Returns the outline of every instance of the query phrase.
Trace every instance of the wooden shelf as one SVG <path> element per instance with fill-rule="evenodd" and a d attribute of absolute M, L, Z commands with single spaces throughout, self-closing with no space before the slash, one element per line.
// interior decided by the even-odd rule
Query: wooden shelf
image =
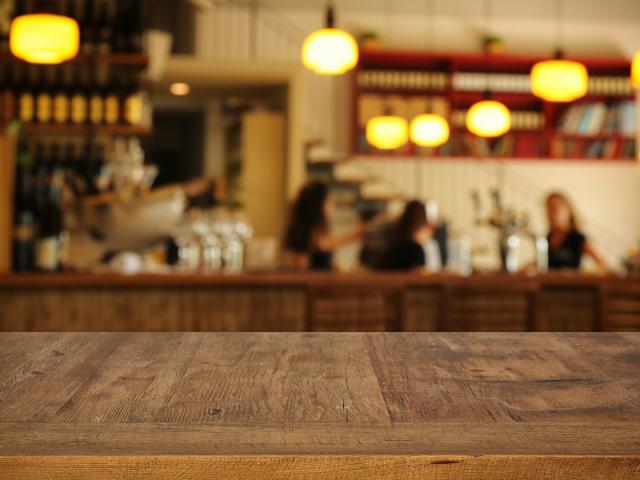
<path fill-rule="evenodd" d="M 60 65 L 71 64 L 86 64 L 97 63 L 114 65 L 138 67 L 143 68 L 148 65 L 149 59 L 147 54 L 112 53 L 110 54 L 86 54 L 80 53 L 74 58 Z M 2 53 L 0 56 L 0 62 L 7 62 L 28 63 L 8 53 Z M 46 67 L 48 65 L 42 65 Z"/>
<path fill-rule="evenodd" d="M 492 97 L 502 102 L 514 112 L 523 111 L 542 116 L 544 128 L 512 129 L 505 137 L 515 137 L 518 145 L 512 155 L 489 156 L 441 154 L 438 148 L 429 156 L 435 158 L 457 158 L 534 159 L 548 161 L 565 160 L 612 161 L 630 162 L 636 158 L 620 156 L 629 153 L 626 142 L 634 140 L 634 136 L 615 132 L 587 134 L 565 132 L 559 129 L 564 113 L 568 107 L 574 104 L 604 102 L 609 109 L 634 98 L 622 81 L 628 81 L 630 65 L 628 60 L 602 58 L 580 59 L 592 77 L 613 78 L 611 94 L 591 93 L 573 103 L 552 103 L 544 101 L 527 91 L 522 91 L 522 83 L 512 75 L 528 75 L 533 64 L 546 58 L 514 55 L 454 54 L 375 50 L 361 51 L 359 64 L 353 76 L 353 114 L 352 155 L 361 157 L 422 156 L 421 149 L 411 143 L 395 151 L 371 151 L 363 145 L 359 100 L 364 94 L 392 95 L 403 97 L 432 96 L 446 99 L 449 103 L 452 149 L 466 151 L 459 145 L 472 135 L 462 126 L 452 126 L 452 120 L 460 110 L 464 110 L 485 97 L 485 93 L 479 90 L 457 89 L 463 80 L 458 74 L 487 74 L 503 76 L 504 84 L 505 88 L 512 87 L 512 91 L 493 90 Z M 398 85 L 388 86 L 360 82 L 375 77 L 367 77 L 367 72 L 385 72 L 395 73 L 446 74 L 445 88 L 414 88 L 410 85 L 400 86 L 407 79 L 400 76 L 394 78 Z M 618 143 L 612 150 L 614 157 L 591 157 L 586 154 L 601 151 L 597 148 L 590 148 L 590 142 L 611 141 Z M 550 155 L 559 140 L 567 144 L 561 149 L 573 155 L 567 157 Z M 540 138 L 540 145 L 536 146 L 536 138 Z M 497 139 L 488 142 L 494 146 Z"/>
<path fill-rule="evenodd" d="M 151 134 L 152 129 L 147 127 L 141 127 L 126 125 L 113 125 L 61 124 L 39 124 L 36 123 L 24 125 L 24 132 L 29 135 L 112 135 L 135 136 L 145 136 Z"/>

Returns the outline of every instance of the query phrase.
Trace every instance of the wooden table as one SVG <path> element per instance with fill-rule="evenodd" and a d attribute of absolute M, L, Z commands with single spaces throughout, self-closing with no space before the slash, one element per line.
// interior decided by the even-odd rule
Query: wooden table
<path fill-rule="evenodd" d="M 279 333 L 6 333 L 0 335 L 0 476 L 3 480 L 56 479 L 297 479 L 548 479 L 553 478 L 640 479 L 640 334 L 360 333 L 347 334 Z"/>

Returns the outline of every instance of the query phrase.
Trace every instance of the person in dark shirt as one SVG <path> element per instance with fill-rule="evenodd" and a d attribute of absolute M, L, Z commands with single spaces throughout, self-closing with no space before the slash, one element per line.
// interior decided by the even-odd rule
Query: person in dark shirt
<path fill-rule="evenodd" d="M 413 200 L 407 204 L 402 214 L 395 223 L 390 236 L 388 245 L 382 258 L 380 267 L 384 270 L 393 270 L 412 271 L 425 269 L 426 259 L 423 245 L 429 238 L 431 231 L 427 221 L 425 205 L 421 201 Z"/>
<path fill-rule="evenodd" d="M 325 270 L 332 270 L 333 253 L 336 249 L 359 240 L 364 234 L 366 226 L 363 222 L 346 234 L 338 236 L 332 235 L 329 230 L 329 218 L 333 210 L 333 203 L 329 194 L 329 187 L 321 182 L 315 181 L 309 183 L 302 188 L 293 205 L 289 222 L 285 232 L 283 244 L 288 265 L 296 269 Z"/>
<path fill-rule="evenodd" d="M 579 230 L 575 212 L 570 202 L 566 196 L 557 192 L 548 195 L 546 201 L 546 210 L 549 227 L 548 241 L 549 249 L 548 256 L 549 268 L 554 270 L 565 269 L 579 270 L 581 266 L 582 259 L 585 254 L 592 258 L 602 270 L 609 271 L 606 263 L 594 248 L 583 233 Z"/>

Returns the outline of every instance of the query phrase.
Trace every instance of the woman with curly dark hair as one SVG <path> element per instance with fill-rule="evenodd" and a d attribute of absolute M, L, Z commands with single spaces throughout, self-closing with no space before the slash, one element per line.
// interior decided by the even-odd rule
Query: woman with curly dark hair
<path fill-rule="evenodd" d="M 328 186 L 321 182 L 315 181 L 309 183 L 302 188 L 292 207 L 289 223 L 285 232 L 283 244 L 289 266 L 300 269 L 323 270 L 332 270 L 333 253 L 336 249 L 358 240 L 364 235 L 365 225 L 360 223 L 352 232 L 339 236 L 332 235 L 329 228 L 329 218 L 333 210 L 333 205 Z"/>

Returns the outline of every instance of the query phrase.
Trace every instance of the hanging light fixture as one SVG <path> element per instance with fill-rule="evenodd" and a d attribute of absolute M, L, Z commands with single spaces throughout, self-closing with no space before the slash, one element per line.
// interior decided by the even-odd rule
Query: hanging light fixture
<path fill-rule="evenodd" d="M 408 123 L 404 118 L 397 116 L 391 115 L 388 111 L 384 114 L 369 119 L 366 125 L 366 139 L 369 144 L 379 149 L 386 150 L 390 150 L 398 148 L 406 144 L 408 137 Z"/>
<path fill-rule="evenodd" d="M 410 130 L 410 138 L 414 144 L 424 147 L 436 147 L 442 145 L 448 140 L 450 133 L 449 125 L 445 119 L 440 115 L 429 113 L 419 115 L 412 120 Z"/>
<path fill-rule="evenodd" d="M 443 144 L 448 140 L 450 133 L 449 125 L 443 117 L 430 111 L 431 103 L 428 98 L 427 113 L 419 115 L 411 120 L 410 131 L 410 137 L 412 142 L 417 145 L 424 147 L 437 147 Z M 430 24 L 428 31 L 428 35 L 433 35 L 433 12 L 431 8 L 432 2 L 427 0 L 426 8 L 427 20 Z M 428 41 L 429 47 L 432 42 Z"/>
<path fill-rule="evenodd" d="M 376 148 L 384 150 L 390 150 L 398 148 L 406 144 L 409 136 L 408 131 L 408 123 L 405 118 L 392 114 L 388 104 L 386 102 L 383 114 L 370 118 L 367 122 L 365 132 L 365 136 L 368 143 Z M 385 0 L 386 20 L 386 29 L 388 34 L 391 31 L 389 23 L 391 18 L 390 4 L 389 0 Z"/>
<path fill-rule="evenodd" d="M 632 83 L 635 88 L 640 89 L 640 49 L 634 56 L 632 61 L 631 72 L 631 77 Z"/>
<path fill-rule="evenodd" d="M 508 132 L 511 127 L 511 117 L 509 109 L 502 103 L 495 100 L 487 99 L 476 103 L 468 110 L 466 117 L 466 125 L 469 131 L 481 137 L 498 137 Z"/>
<path fill-rule="evenodd" d="M 79 47 L 79 26 L 75 20 L 66 16 L 49 13 L 34 13 L 17 16 L 10 25 L 10 49 L 13 55 L 30 63 L 45 64 L 57 64 L 72 59 L 77 55 Z"/>
<path fill-rule="evenodd" d="M 473 104 L 467 112 L 465 121 L 468 130 L 472 133 L 478 136 L 491 138 L 500 136 L 508 132 L 511 127 L 511 115 L 509 109 L 502 103 L 491 98 L 491 93 L 489 89 L 488 77 L 484 77 L 488 79 L 486 85 L 485 99 Z M 490 0 L 485 0 L 484 8 L 485 12 L 485 21 L 489 27 L 490 7 Z"/>
<path fill-rule="evenodd" d="M 588 75 L 586 67 L 581 63 L 564 59 L 563 51 L 559 48 L 556 52 L 555 58 L 535 63 L 531 71 L 531 90 L 534 95 L 546 101 L 553 102 L 570 102 L 585 96 L 588 90 Z M 557 14 L 557 45 L 563 45 L 562 19 L 563 15 L 563 0 L 556 0 Z"/>
<path fill-rule="evenodd" d="M 337 75 L 345 73 L 356 66 L 359 55 L 357 43 L 348 32 L 334 27 L 334 11 L 332 2 L 328 2 L 326 10 L 326 19 L 325 28 L 313 32 L 305 39 L 302 49 L 302 59 L 305 66 L 316 73 L 327 75 Z"/>

